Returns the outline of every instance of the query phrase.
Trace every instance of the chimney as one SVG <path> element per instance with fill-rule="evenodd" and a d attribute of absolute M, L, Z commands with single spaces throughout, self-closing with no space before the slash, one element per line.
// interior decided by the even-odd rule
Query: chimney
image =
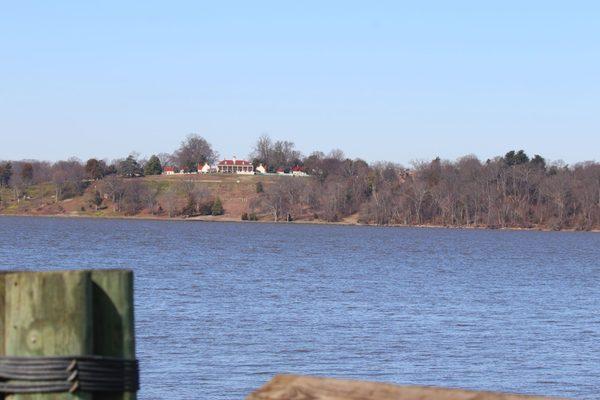
<path fill-rule="evenodd" d="M 233 159 L 234 164 L 235 164 L 237 160 L 236 156 L 233 156 L 232 161 Z"/>

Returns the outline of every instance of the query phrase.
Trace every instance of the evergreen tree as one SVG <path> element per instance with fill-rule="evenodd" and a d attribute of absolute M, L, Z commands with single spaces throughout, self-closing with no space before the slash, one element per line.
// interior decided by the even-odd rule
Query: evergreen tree
<path fill-rule="evenodd" d="M 107 167 L 105 161 L 99 160 L 92 158 L 87 161 L 85 167 L 85 171 L 88 178 L 94 180 L 98 180 L 104 177 L 106 174 Z"/>
<path fill-rule="evenodd" d="M 256 182 L 256 193 L 263 193 L 264 191 L 264 187 L 262 182 L 261 181 L 257 181 L 259 182 Z"/>
<path fill-rule="evenodd" d="M 513 149 L 512 151 L 507 152 L 504 158 L 505 163 L 510 166 L 524 164 L 529 162 L 529 158 L 525 152 L 523 151 L 525 150 L 520 150 L 516 153 Z"/>
<path fill-rule="evenodd" d="M 144 174 L 147 175 L 158 175 L 162 174 L 163 170 L 160 159 L 155 155 L 152 155 L 144 167 Z"/>
<path fill-rule="evenodd" d="M 137 160 L 133 154 L 131 154 L 124 160 L 120 162 L 118 168 L 121 176 L 125 177 L 129 177 L 142 176 L 143 174 L 143 170 L 139 164 Z"/>
<path fill-rule="evenodd" d="M 545 170 L 546 168 L 546 160 L 541 156 L 536 154 L 531 160 L 530 163 L 535 166 L 539 167 L 540 169 Z"/>
<path fill-rule="evenodd" d="M 224 210 L 220 198 L 217 197 L 213 203 L 211 210 L 213 216 L 222 215 L 224 214 Z"/>

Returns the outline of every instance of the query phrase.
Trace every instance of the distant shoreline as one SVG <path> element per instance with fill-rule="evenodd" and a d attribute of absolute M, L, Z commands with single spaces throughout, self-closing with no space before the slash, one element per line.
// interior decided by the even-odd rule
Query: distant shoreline
<path fill-rule="evenodd" d="M 104 215 L 99 216 L 89 215 L 65 214 L 14 214 L 0 213 L 0 217 L 54 218 L 63 219 L 86 219 L 109 220 L 128 220 L 176 222 L 202 222 L 225 223 L 263 224 L 286 225 L 321 225 L 342 226 L 388 228 L 407 228 L 430 229 L 467 230 L 506 231 L 560 232 L 600 233 L 598 229 L 587 230 L 567 229 L 556 230 L 538 227 L 529 228 L 515 227 L 506 227 L 492 228 L 481 226 L 445 226 L 432 224 L 430 225 L 413 225 L 395 224 L 381 225 L 344 221 L 334 222 L 320 221 L 298 220 L 289 222 L 283 221 L 262 220 L 254 221 L 246 221 L 230 217 L 218 216 L 176 217 L 140 216 L 126 216 Z"/>
<path fill-rule="evenodd" d="M 254 222 L 273 223 L 275 213 L 283 223 L 290 216 L 293 223 L 326 225 L 412 227 L 460 229 L 555 231 L 577 231 L 600 232 L 596 214 L 555 216 L 556 210 L 547 203 L 544 207 L 530 204 L 522 207 L 512 203 L 504 212 L 512 212 L 511 216 L 503 215 L 492 206 L 460 204 L 452 207 L 434 202 L 434 195 L 440 197 L 444 192 L 434 192 L 407 180 L 395 189 L 404 191 L 404 195 L 386 189 L 377 200 L 363 198 L 365 188 L 355 187 L 353 181 L 331 186 L 323 185 L 319 180 L 282 178 L 278 176 L 218 174 L 210 175 L 180 175 L 156 175 L 134 178 L 124 178 L 112 175 L 100 180 L 90 181 L 77 190 L 69 186 L 60 193 L 56 184 L 49 182 L 27 186 L 18 197 L 15 191 L 5 188 L 0 189 L 0 214 L 28 216 L 77 217 L 151 220 L 242 222 Z M 419 188 L 422 197 L 417 204 L 410 193 Z M 513 197 L 504 194 L 507 200 L 514 201 Z"/>

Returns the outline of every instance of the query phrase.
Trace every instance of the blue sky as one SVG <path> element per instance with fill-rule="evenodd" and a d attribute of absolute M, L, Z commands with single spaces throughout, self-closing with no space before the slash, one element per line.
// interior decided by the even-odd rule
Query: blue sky
<path fill-rule="evenodd" d="M 300 151 L 343 149 L 347 155 L 372 161 L 389 160 L 407 164 L 416 159 L 455 158 L 472 152 L 484 159 L 516 148 L 571 163 L 600 157 L 600 2 L 520 1 L 484 2 L 480 1 L 366 2 L 338 1 L 270 2 L 178 2 L 71 2 L 58 0 L 54 2 L 3 2 L 0 20 L 0 159 L 38 158 L 52 160 L 74 156 L 112 158 L 122 157 L 134 150 L 144 155 L 173 151 L 189 132 L 205 136 L 223 156 L 246 156 L 256 138 L 263 133 L 295 142 Z"/>

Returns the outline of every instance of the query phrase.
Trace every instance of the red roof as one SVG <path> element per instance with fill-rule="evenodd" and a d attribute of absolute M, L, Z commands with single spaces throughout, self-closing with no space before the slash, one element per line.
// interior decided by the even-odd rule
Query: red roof
<path fill-rule="evenodd" d="M 171 166 L 165 166 L 163 170 L 165 172 L 175 172 L 175 167 Z"/>
<path fill-rule="evenodd" d="M 292 169 L 292 171 L 297 172 L 301 172 L 303 171 L 303 167 L 299 166 L 294 166 Z"/>
<path fill-rule="evenodd" d="M 275 171 L 278 172 L 284 172 L 286 171 L 282 168 L 279 168 Z"/>
<path fill-rule="evenodd" d="M 239 165 L 248 166 L 252 165 L 249 161 L 243 160 L 221 160 L 218 165 Z"/>

